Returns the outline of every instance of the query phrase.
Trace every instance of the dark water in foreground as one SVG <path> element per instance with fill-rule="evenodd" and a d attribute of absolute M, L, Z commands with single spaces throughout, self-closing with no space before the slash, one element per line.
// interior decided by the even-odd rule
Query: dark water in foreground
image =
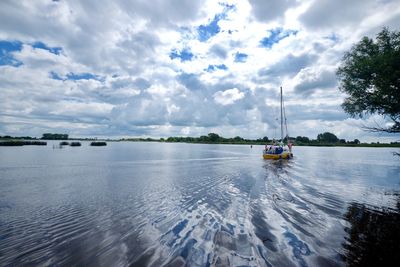
<path fill-rule="evenodd" d="M 389 261 L 398 265 L 400 246 L 400 159 L 392 156 L 392 148 L 346 148 L 294 147 L 295 158 L 290 161 L 266 161 L 261 158 L 261 147 L 214 145 L 143 143 L 108 143 L 108 147 L 90 147 L 84 142 L 82 147 L 69 147 L 53 150 L 51 144 L 46 147 L 0 147 L 0 266 L 10 265 L 117 266 L 230 266 L 377 266 L 389 266 Z"/>

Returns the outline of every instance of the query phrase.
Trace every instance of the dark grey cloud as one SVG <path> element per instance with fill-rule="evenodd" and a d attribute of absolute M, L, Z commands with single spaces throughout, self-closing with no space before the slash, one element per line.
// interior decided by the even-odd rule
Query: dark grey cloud
<path fill-rule="evenodd" d="M 142 31 L 137 33 L 127 36 L 127 38 L 117 43 L 117 46 L 119 49 L 126 50 L 129 56 L 130 51 L 130 56 L 135 57 L 147 57 L 154 54 L 156 49 L 157 45 L 161 44 L 161 42 L 156 34 L 146 31 Z"/>
<path fill-rule="evenodd" d="M 276 128 L 278 125 L 276 119 L 279 112 L 275 109 L 273 104 L 278 102 L 279 96 L 279 88 L 273 88 L 257 87 L 251 100 L 254 104 L 253 105 L 259 110 L 261 117 L 261 121 L 266 124 L 271 128 Z"/>
<path fill-rule="evenodd" d="M 266 22 L 283 17 L 285 11 L 291 7 L 293 7 L 297 4 L 297 0 L 249 0 L 250 3 L 252 7 L 252 12 L 253 14 L 258 20 Z"/>
<path fill-rule="evenodd" d="M 130 87 L 130 85 L 134 89 L 139 89 L 143 90 L 149 88 L 151 84 L 150 83 L 149 81 L 143 78 L 134 78 L 130 76 L 126 76 L 124 77 L 120 77 L 112 78 L 110 81 L 110 86 L 112 89 L 116 89 Z"/>
<path fill-rule="evenodd" d="M 138 16 L 146 18 L 152 24 L 159 27 L 166 26 L 170 27 L 177 23 L 181 23 L 194 20 L 201 15 L 200 8 L 202 7 L 203 1 L 197 0 L 159 0 L 149 1 L 143 0 L 137 1 L 121 0 L 117 2 L 121 9 L 132 16 Z"/>
<path fill-rule="evenodd" d="M 299 122 L 307 120 L 335 121 L 343 120 L 349 117 L 339 106 L 323 105 L 322 104 L 310 107 L 309 105 L 304 105 L 298 104 L 300 105 L 290 105 L 285 107 L 286 113 L 289 121 L 295 122 Z"/>
<path fill-rule="evenodd" d="M 277 77 L 282 76 L 288 76 L 296 74 L 301 70 L 306 67 L 315 62 L 317 58 L 317 56 L 309 53 L 305 53 L 298 56 L 291 54 L 288 55 L 280 61 L 272 65 L 258 71 L 259 76 Z"/>
<path fill-rule="evenodd" d="M 0 2 L 0 22 L 1 26 L 0 33 L 9 39 L 20 38 L 32 40 L 33 39 L 41 39 L 45 36 L 55 36 L 60 33 L 63 26 L 59 19 L 59 18 L 49 15 L 49 11 L 57 7 L 57 3 L 51 3 L 50 0 L 44 9 L 39 13 L 34 12 L 37 11 L 28 4 L 30 3 L 24 3 L 10 0 L 6 0 Z"/>
<path fill-rule="evenodd" d="M 339 0 L 335 1 L 327 0 L 318 0 L 313 2 L 310 6 L 300 17 L 300 21 L 306 26 L 310 28 L 328 28 L 332 29 L 344 26 L 348 26 L 359 23 L 362 19 L 366 17 L 377 8 L 381 8 L 389 1 L 377 0 L 354 0 L 350 1 L 346 0 Z"/>
<path fill-rule="evenodd" d="M 199 75 L 194 74 L 182 73 L 177 77 L 179 82 L 187 88 L 187 89 L 192 90 L 200 90 L 205 88 L 205 86 L 203 82 L 201 82 L 198 76 Z"/>
<path fill-rule="evenodd" d="M 337 79 L 334 70 L 329 71 L 327 70 L 323 70 L 322 72 L 318 73 L 315 75 L 310 75 L 310 73 L 305 73 L 302 77 L 303 80 L 297 85 L 295 87 L 295 93 L 301 93 L 299 94 L 309 95 L 313 93 L 317 90 L 322 89 L 335 87 L 337 84 Z"/>
<path fill-rule="evenodd" d="M 210 53 L 222 59 L 226 59 L 228 54 L 227 50 L 221 45 L 217 44 L 216 44 L 212 46 L 211 47 L 209 50 Z"/>

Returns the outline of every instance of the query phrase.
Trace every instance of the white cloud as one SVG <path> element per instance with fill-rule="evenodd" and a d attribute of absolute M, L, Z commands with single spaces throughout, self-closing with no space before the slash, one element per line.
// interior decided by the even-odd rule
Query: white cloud
<path fill-rule="evenodd" d="M 229 89 L 224 91 L 220 91 L 216 92 L 213 96 L 216 103 L 223 105 L 229 105 L 234 103 L 238 100 L 242 99 L 245 95 L 242 91 L 241 93 L 237 88 L 232 88 L 234 89 Z"/>

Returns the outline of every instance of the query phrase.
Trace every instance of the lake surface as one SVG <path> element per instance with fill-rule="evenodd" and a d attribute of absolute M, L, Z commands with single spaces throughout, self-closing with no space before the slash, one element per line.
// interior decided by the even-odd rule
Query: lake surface
<path fill-rule="evenodd" d="M 268 266 L 363 266 L 389 263 L 399 259 L 400 242 L 400 157 L 392 156 L 393 148 L 294 147 L 294 159 L 287 161 L 267 161 L 262 159 L 262 146 L 219 145 L 111 142 L 105 147 L 91 147 L 84 141 L 81 147 L 68 147 L 54 150 L 50 141 L 47 146 L 0 147 L 0 266 L 12 265 L 107 266 Z"/>

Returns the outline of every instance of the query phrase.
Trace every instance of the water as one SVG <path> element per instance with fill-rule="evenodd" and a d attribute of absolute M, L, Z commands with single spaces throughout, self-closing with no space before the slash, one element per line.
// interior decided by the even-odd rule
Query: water
<path fill-rule="evenodd" d="M 400 158 L 392 156 L 393 148 L 350 148 L 294 147 L 295 159 L 288 161 L 266 161 L 261 158 L 262 146 L 217 145 L 109 142 L 107 147 L 90 147 L 85 141 L 81 147 L 68 147 L 53 150 L 51 142 L 47 147 L 0 147 L 0 265 L 121 266 L 249 266 L 362 266 L 388 263 L 399 259 L 400 221 Z"/>

